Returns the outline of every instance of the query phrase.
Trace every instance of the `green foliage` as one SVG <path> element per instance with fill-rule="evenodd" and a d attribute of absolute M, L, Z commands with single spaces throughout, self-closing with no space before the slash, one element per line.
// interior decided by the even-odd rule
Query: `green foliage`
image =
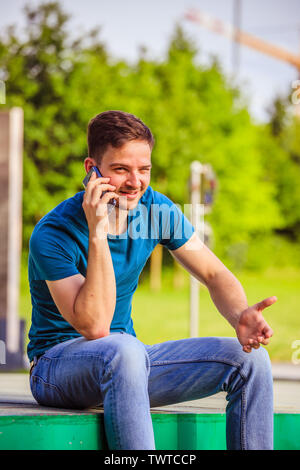
<path fill-rule="evenodd" d="M 145 50 L 136 64 L 130 65 L 123 61 L 116 61 L 109 57 L 95 30 L 71 41 L 66 28 L 68 17 L 57 2 L 48 2 L 33 8 L 26 6 L 27 35 L 18 35 L 12 26 L 0 40 L 0 72 L 6 81 L 7 106 L 23 106 L 25 116 L 24 185 L 23 199 L 24 251 L 28 250 L 28 241 L 33 228 L 39 219 L 61 201 L 82 189 L 81 182 L 84 175 L 83 161 L 87 154 L 86 131 L 88 121 L 97 114 L 107 109 L 120 109 L 137 115 L 152 129 L 156 142 L 153 152 L 152 186 L 181 205 L 189 202 L 188 185 L 190 163 L 195 160 L 211 164 L 217 176 L 218 188 L 215 203 L 209 220 L 214 230 L 214 250 L 222 259 L 234 266 L 260 267 L 261 258 L 253 254 L 263 239 L 267 241 L 272 233 L 288 229 L 294 234 L 299 233 L 299 210 L 300 194 L 296 183 L 299 179 L 299 123 L 282 124 L 283 109 L 278 105 L 276 119 L 270 126 L 258 126 L 252 122 L 239 90 L 230 86 L 216 61 L 205 67 L 196 63 L 196 49 L 191 40 L 186 37 L 179 25 L 175 27 L 166 58 L 163 62 L 147 60 Z"/>
<path fill-rule="evenodd" d="M 274 104 L 268 129 L 272 139 L 269 139 L 273 146 L 274 150 L 272 153 L 272 162 L 266 162 L 266 166 L 268 166 L 271 178 L 277 189 L 277 200 L 280 205 L 283 218 L 283 224 L 280 232 L 293 241 L 299 241 L 300 233 L 300 188 L 299 184 L 300 178 L 300 119 L 293 114 L 293 109 L 287 105 L 288 101 L 288 97 L 285 98 L 277 98 Z"/>

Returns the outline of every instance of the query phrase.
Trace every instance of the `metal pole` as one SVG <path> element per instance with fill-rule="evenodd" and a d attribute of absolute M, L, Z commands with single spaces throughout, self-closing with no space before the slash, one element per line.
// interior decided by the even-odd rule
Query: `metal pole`
<path fill-rule="evenodd" d="M 194 227 L 198 227 L 198 208 L 201 201 L 201 177 L 203 166 L 199 161 L 193 161 L 190 166 L 191 176 L 191 222 Z M 191 275 L 190 278 L 190 337 L 198 337 L 199 307 L 199 281 Z"/>
<path fill-rule="evenodd" d="M 22 200 L 23 140 L 23 110 L 16 107 L 0 113 L 0 162 L 1 166 L 0 181 L 0 191 L 1 195 L 0 214 L 1 225 L 0 232 L 0 277 L 1 281 L 0 290 L 0 329 L 1 335 L 5 341 L 8 360 L 7 365 L 23 366 L 23 352 L 20 345 L 22 341 L 20 327 L 21 327 L 18 310 L 20 261 L 22 244 Z"/>
<path fill-rule="evenodd" d="M 10 110 L 10 139 L 9 170 L 9 218 L 8 231 L 9 235 L 8 240 L 8 283 L 7 287 L 8 291 L 6 337 L 8 351 L 15 353 L 19 351 L 20 341 L 20 323 L 18 307 L 19 297 L 19 286 L 20 262 L 22 243 L 22 188 L 23 166 L 23 109 L 15 107 Z"/>

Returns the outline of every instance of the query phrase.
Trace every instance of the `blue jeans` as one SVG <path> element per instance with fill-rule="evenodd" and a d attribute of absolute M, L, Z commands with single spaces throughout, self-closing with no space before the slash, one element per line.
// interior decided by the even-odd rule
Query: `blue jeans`
<path fill-rule="evenodd" d="M 87 340 L 82 337 L 66 341 L 51 348 L 37 361 L 30 380 L 32 393 L 37 402 L 42 405 L 66 408 L 82 409 L 92 406 L 103 404 L 105 430 L 109 449 L 155 449 L 154 436 L 150 408 L 203 398 L 223 391 L 227 392 L 226 423 L 227 449 L 273 449 L 273 384 L 270 361 L 267 351 L 263 347 L 246 354 L 236 338 L 211 337 L 191 338 L 151 345 L 146 345 L 133 336 L 125 333 L 112 333 L 108 336 L 94 340 Z"/>

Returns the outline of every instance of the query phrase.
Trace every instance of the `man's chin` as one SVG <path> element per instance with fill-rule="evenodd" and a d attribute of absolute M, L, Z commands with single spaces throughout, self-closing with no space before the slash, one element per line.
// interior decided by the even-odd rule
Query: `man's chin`
<path fill-rule="evenodd" d="M 118 202 L 117 207 L 122 210 L 131 210 L 135 208 L 137 206 L 140 199 L 140 197 L 137 197 L 133 200 L 128 200 L 126 196 L 121 196 L 118 198 Z"/>

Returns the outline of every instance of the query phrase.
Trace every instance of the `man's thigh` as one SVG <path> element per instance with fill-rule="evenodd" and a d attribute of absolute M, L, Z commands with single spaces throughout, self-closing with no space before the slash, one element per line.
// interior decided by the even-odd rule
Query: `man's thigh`
<path fill-rule="evenodd" d="M 243 364 L 246 354 L 242 351 L 242 347 L 236 338 L 205 337 L 201 338 L 190 338 L 174 341 L 170 341 L 146 347 L 150 361 L 150 371 L 148 387 L 151 407 L 160 406 L 203 398 L 225 390 L 231 375 L 233 371 L 242 371 Z"/>
<path fill-rule="evenodd" d="M 61 343 L 49 349 L 39 360 L 33 371 L 31 379 L 31 386 L 33 394 L 39 403 L 53 406 L 79 408 L 83 408 L 104 403 L 100 385 L 107 370 L 117 353 L 134 356 L 137 349 L 145 350 L 141 342 L 131 335 L 115 332 L 105 337 L 94 340 L 87 340 L 81 337 Z"/>

